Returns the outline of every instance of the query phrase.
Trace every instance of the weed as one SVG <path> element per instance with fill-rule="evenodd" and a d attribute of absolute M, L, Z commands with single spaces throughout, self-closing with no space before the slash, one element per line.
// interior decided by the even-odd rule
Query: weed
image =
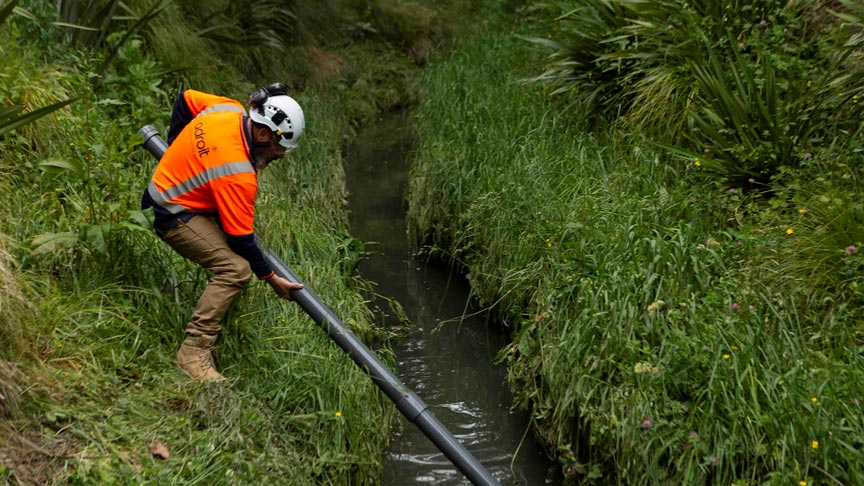
<path fill-rule="evenodd" d="M 420 108 L 417 146 L 409 195 L 411 231 L 418 243 L 432 245 L 465 266 L 475 296 L 511 329 L 513 340 L 498 356 L 509 364 L 509 378 L 519 404 L 531 410 L 541 438 L 558 454 L 566 476 L 581 484 L 741 484 L 860 481 L 861 407 L 854 391 L 861 384 L 860 349 L 858 270 L 858 205 L 849 197 L 859 189 L 854 138 L 832 145 L 832 158 L 797 155 L 798 161 L 774 165 L 772 183 L 755 187 L 706 176 L 703 154 L 682 165 L 641 135 L 668 129 L 661 116 L 644 118 L 658 124 L 647 131 L 623 125 L 586 131 L 568 107 L 550 101 L 545 92 L 514 82 L 535 62 L 527 46 L 491 28 L 480 43 L 467 43 L 427 75 L 428 94 Z M 742 61 L 752 72 L 694 62 L 688 69 L 713 73 L 695 84 L 734 80 L 711 96 L 768 90 L 768 68 Z M 608 57 L 599 74 L 613 76 L 638 67 L 639 57 Z M 671 30 L 710 30 L 705 23 L 663 20 L 651 44 Z M 725 161 L 763 167 L 733 151 L 744 142 L 730 138 L 716 147 L 730 152 Z M 676 2 L 625 2 L 631 11 L 667 8 Z M 789 150 L 780 138 L 774 146 L 760 132 L 758 150 Z M 595 17 L 574 9 L 567 18 L 590 23 Z M 579 2 L 605 8 L 625 8 L 624 2 Z M 613 51 L 621 40 L 608 39 L 599 47 Z M 695 9 L 721 5 L 716 2 L 688 2 Z M 589 95 L 600 101 L 615 91 L 596 91 Z M 744 131 L 754 129 L 753 118 L 746 118 Z M 718 121 L 729 138 L 737 132 Z"/>

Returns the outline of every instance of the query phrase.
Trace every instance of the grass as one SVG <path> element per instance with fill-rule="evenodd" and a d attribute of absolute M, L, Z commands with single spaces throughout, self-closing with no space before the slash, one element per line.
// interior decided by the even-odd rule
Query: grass
<path fill-rule="evenodd" d="M 105 255 L 88 251 L 85 241 L 57 251 L 29 257 L 27 266 L 16 265 L 13 282 L 27 297 L 8 302 L 14 318 L 4 324 L 4 360 L 17 363 L 19 373 L 3 391 L 15 387 L 17 407 L 8 409 L 12 418 L 4 424 L 3 457 L 7 478 L 44 483 L 164 482 L 191 484 L 226 481 L 231 484 L 280 481 L 288 476 L 309 484 L 340 484 L 348 477 L 361 484 L 375 484 L 380 466 L 380 447 L 385 443 L 393 413 L 372 383 L 295 305 L 279 301 L 260 284 L 252 286 L 227 321 L 218 350 L 219 366 L 231 380 L 226 388 L 189 384 L 172 363 L 190 307 L 202 289 L 204 275 L 154 238 L 131 232 L 112 235 L 114 241 Z M 336 131 L 338 124 L 319 127 L 293 161 L 274 166 L 264 175 L 266 199 L 261 206 L 263 236 L 345 321 L 352 324 L 359 334 L 369 335 L 372 328 L 364 302 L 343 277 L 344 256 L 332 251 L 346 233 L 341 201 L 338 147 L 327 148 L 326 130 Z M 148 447 L 154 439 L 165 443 L 172 455 L 164 462 L 151 458 Z M 54 211 L 38 214 L 51 206 L 32 204 L 25 209 L 35 222 L 53 220 Z M 55 205 L 87 207 L 82 193 L 63 192 L 70 199 Z M 32 230 L 28 224 L 18 229 L 6 225 L 3 230 L 17 240 Z M 9 177 L 13 200 L 24 200 L 18 178 Z M 156 163 L 136 153 L 142 175 Z M 34 435 L 33 421 L 47 428 L 48 432 Z M 317 103 L 320 114 L 334 109 Z M 30 473 L 20 465 L 36 461 Z M 52 267 L 56 277 L 39 269 Z M 317 106 L 310 97 L 305 106 Z M 278 192 L 289 185 L 295 189 Z"/>
<path fill-rule="evenodd" d="M 230 379 L 225 387 L 193 384 L 175 368 L 174 359 L 190 309 L 206 283 L 205 275 L 158 240 L 149 228 L 149 214 L 138 210 L 141 191 L 156 162 L 137 146 L 140 125 L 153 124 L 165 131 L 177 78 L 161 83 L 166 67 L 157 62 L 143 37 L 135 37 L 119 49 L 114 63 L 98 85 L 91 84 L 87 74 L 103 59 L 42 42 L 51 34 L 33 27 L 30 20 L 16 18 L 0 33 L 2 54 L 11 66 L 0 75 L 0 103 L 40 106 L 76 95 L 78 102 L 1 138 L 0 187 L 8 201 L 0 209 L 0 406 L 0 482 L 51 484 L 226 484 L 281 483 L 290 477 L 293 484 L 377 484 L 394 408 L 360 369 L 295 305 L 279 300 L 261 283 L 253 283 L 227 317 L 217 351 L 219 367 Z M 296 93 L 310 121 L 303 147 L 262 174 L 257 232 L 360 337 L 371 339 L 377 332 L 352 272 L 358 255 L 350 249 L 340 147 L 351 127 L 349 111 L 331 85 Z M 211 84 L 240 99 L 256 81 L 236 78 L 237 66 L 226 66 Z M 169 10 L 166 24 L 151 24 L 163 36 L 178 34 Z M 169 450 L 168 459 L 157 459 L 149 449 L 157 440 Z M 49 16 L 49 10 L 30 6 L 36 14 Z M 189 53 L 208 52 L 192 42 Z"/>
<path fill-rule="evenodd" d="M 710 170 L 735 184 L 757 186 L 767 184 L 783 169 L 800 167 L 802 155 L 831 146 L 848 153 L 857 142 L 861 104 L 860 36 L 854 34 L 863 23 L 851 4 L 819 0 L 815 2 L 746 0 L 738 2 L 685 2 L 678 0 L 646 2 L 579 0 L 538 7 L 534 12 L 548 12 L 549 19 L 528 16 L 528 21 L 549 22 L 528 38 L 550 52 L 547 71 L 533 78 L 550 86 L 555 94 L 584 117 L 617 122 L 625 132 L 640 133 L 656 143 L 674 147 L 688 160 L 700 159 L 704 170 Z"/>
<path fill-rule="evenodd" d="M 842 249 L 854 241 L 834 232 L 833 244 L 823 238 L 831 226 L 821 217 L 802 226 L 794 199 L 816 201 L 821 196 L 794 184 L 778 186 L 777 197 L 768 201 L 708 178 L 700 166 L 681 163 L 654 148 L 649 140 L 601 128 L 590 132 L 540 91 L 518 83 L 538 63 L 526 45 L 508 34 L 490 29 L 482 34 L 483 41 L 460 46 L 451 59 L 436 65 L 425 79 L 428 91 L 418 115 L 418 140 L 410 191 L 410 229 L 419 243 L 431 246 L 464 265 L 475 295 L 511 328 L 513 340 L 502 352 L 519 404 L 530 409 L 542 440 L 555 451 L 569 480 L 582 484 L 847 484 L 861 482 L 862 404 L 856 395 L 862 382 L 857 296 L 845 283 L 844 295 L 819 283 L 836 282 L 844 261 Z M 815 275 L 806 246 L 835 245 Z M 824 184 L 857 188 L 855 175 L 828 179 Z M 778 188 L 798 187 L 794 197 Z M 847 165 L 858 155 L 840 159 Z"/>
<path fill-rule="evenodd" d="M 439 8 L 471 9 L 457 1 L 412 11 L 398 2 L 330 2 L 313 10 L 298 5 L 283 47 L 247 50 L 198 35 L 185 10 L 172 3 L 141 31 L 118 46 L 125 33 L 108 33 L 104 49 L 73 50 L 61 42 L 52 2 L 39 1 L 26 4 L 28 15 L 12 14 L 0 28 L 0 54 L 9 61 L 0 70 L 0 106 L 18 105 L 30 110 L 71 98 L 76 101 L 34 123 L 0 135 L 0 187 L 7 202 L 0 207 L 0 437 L 0 482 L 47 484 L 282 484 L 377 484 L 395 410 L 364 373 L 296 305 L 277 299 L 264 285 L 253 283 L 226 318 L 217 350 L 218 366 L 230 380 L 224 387 L 190 383 L 173 364 L 186 321 L 207 277 L 155 238 L 150 227 L 151 214 L 138 210 L 141 192 L 156 163 L 139 146 L 138 128 L 151 123 L 165 132 L 175 94 L 182 88 L 193 87 L 243 99 L 253 88 L 280 78 L 290 84 L 307 114 L 308 129 L 301 148 L 262 174 L 256 231 L 360 338 L 380 338 L 353 273 L 360 255 L 348 229 L 340 149 L 357 125 L 371 121 L 378 110 L 413 103 L 419 53 L 406 51 L 418 41 L 428 50 L 442 45 L 453 32 L 445 28 Z M 243 11 L 208 2 L 206 6 L 229 17 Z M 92 76 L 108 58 L 111 66 L 93 83 Z M 161 443 L 169 457 L 160 460 L 151 450 Z M 252 65 L 264 58 L 267 66 L 260 72 Z M 290 62 L 270 62 L 281 55 Z M 132 1 L 130 8 L 149 7 Z"/>

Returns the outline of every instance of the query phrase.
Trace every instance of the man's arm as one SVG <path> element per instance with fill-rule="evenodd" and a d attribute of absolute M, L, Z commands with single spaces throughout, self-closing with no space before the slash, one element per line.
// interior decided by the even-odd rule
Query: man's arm
<path fill-rule="evenodd" d="M 303 285 L 299 283 L 294 283 L 274 274 L 273 276 L 265 280 L 281 298 L 291 300 L 290 292 L 291 290 L 302 289 Z"/>
<path fill-rule="evenodd" d="M 279 296 L 286 299 L 290 299 L 290 291 L 303 288 L 303 284 L 294 283 L 275 274 L 270 265 L 255 241 L 254 234 L 249 235 L 237 236 L 228 236 L 228 241 L 229 245 L 233 251 L 247 260 L 256 276 L 270 285 Z"/>
<path fill-rule="evenodd" d="M 259 279 L 267 282 L 281 298 L 290 299 L 290 290 L 302 288 L 302 284 L 296 284 L 276 275 L 271 266 L 256 243 L 253 229 L 254 219 L 254 202 L 257 189 L 256 183 L 244 183 L 224 184 L 217 193 L 217 202 L 224 231 L 226 232 L 229 246 L 233 251 L 248 261 L 252 270 Z"/>
<path fill-rule="evenodd" d="M 185 126 L 194 118 L 194 114 L 192 112 L 185 99 L 185 91 L 181 91 L 177 97 L 172 112 L 168 134 L 167 143 L 170 145 L 173 141 L 180 133 Z"/>

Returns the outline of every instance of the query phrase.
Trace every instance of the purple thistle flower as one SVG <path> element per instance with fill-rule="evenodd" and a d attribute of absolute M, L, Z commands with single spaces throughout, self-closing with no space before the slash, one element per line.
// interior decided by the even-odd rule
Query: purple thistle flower
<path fill-rule="evenodd" d="M 845 253 L 846 256 L 849 256 L 853 254 L 857 251 L 857 248 L 853 245 L 851 245 L 846 248 Z"/>
<path fill-rule="evenodd" d="M 740 307 L 738 303 L 733 303 L 732 302 L 731 307 L 733 310 L 738 310 Z"/>
<path fill-rule="evenodd" d="M 804 154 L 804 158 L 810 158 L 812 157 L 812 153 L 808 152 Z"/>
<path fill-rule="evenodd" d="M 670 23 L 666 26 L 667 30 L 670 30 L 674 29 L 674 25 Z"/>
<path fill-rule="evenodd" d="M 649 419 L 645 418 L 642 422 L 642 427 L 646 429 L 650 428 L 652 426 L 652 422 Z"/>

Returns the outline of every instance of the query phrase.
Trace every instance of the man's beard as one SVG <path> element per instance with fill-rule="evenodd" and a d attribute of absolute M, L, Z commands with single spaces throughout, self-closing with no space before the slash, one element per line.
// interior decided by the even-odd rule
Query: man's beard
<path fill-rule="evenodd" d="M 276 157 L 270 157 L 262 155 L 256 155 L 254 158 L 254 165 L 257 170 L 262 170 L 268 166 Z"/>

